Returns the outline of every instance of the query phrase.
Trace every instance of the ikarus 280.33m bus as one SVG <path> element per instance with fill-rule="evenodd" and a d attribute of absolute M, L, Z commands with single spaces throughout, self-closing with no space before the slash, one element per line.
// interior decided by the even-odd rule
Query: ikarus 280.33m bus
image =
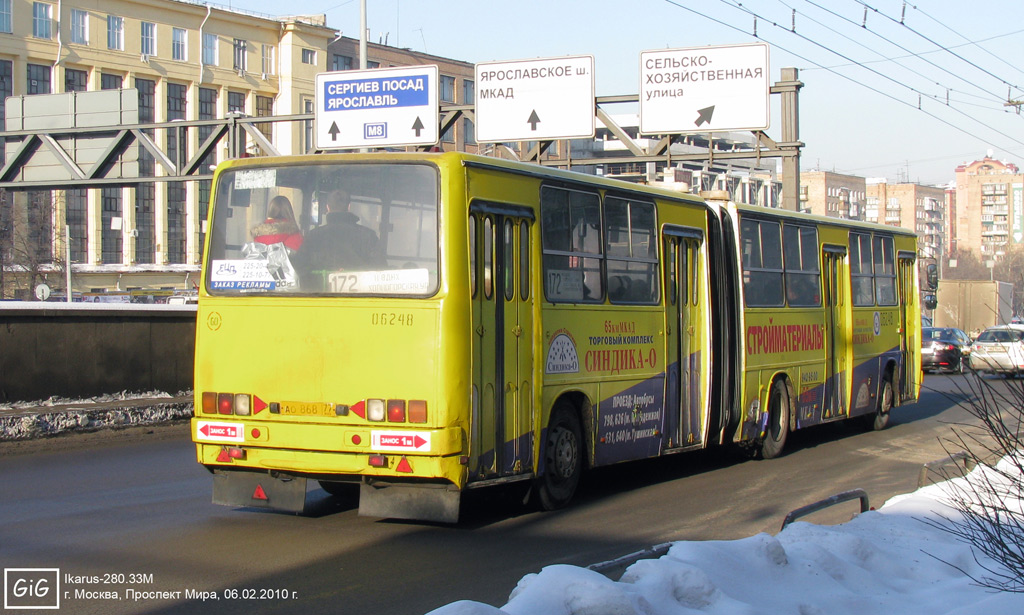
<path fill-rule="evenodd" d="M 373 153 L 242 159 L 221 164 L 215 175 L 197 326 L 194 437 L 198 461 L 214 473 L 215 502 L 301 511 L 310 479 L 331 493 L 358 485 L 361 515 L 456 522 L 463 490 L 512 481 L 529 481 L 542 507 L 555 509 L 569 502 L 585 468 L 736 442 L 769 457 L 780 454 L 789 430 L 859 415 L 880 428 L 893 405 L 916 399 L 920 367 L 913 322 L 918 325 L 913 235 L 889 228 L 706 202 L 698 197 L 580 174 L 464 154 L 387 154 Z"/>

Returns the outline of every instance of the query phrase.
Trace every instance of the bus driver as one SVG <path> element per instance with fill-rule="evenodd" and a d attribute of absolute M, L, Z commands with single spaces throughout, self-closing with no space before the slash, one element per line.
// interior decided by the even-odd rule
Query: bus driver
<path fill-rule="evenodd" d="M 327 211 L 325 224 L 310 230 L 307 234 L 300 252 L 299 266 L 303 274 L 302 279 L 303 287 L 325 289 L 325 277 L 328 273 L 343 270 L 360 271 L 386 269 L 386 261 L 382 252 L 380 242 L 375 232 L 359 223 L 359 217 L 349 211 L 350 197 L 346 190 L 339 189 L 331 192 L 327 198 Z"/>

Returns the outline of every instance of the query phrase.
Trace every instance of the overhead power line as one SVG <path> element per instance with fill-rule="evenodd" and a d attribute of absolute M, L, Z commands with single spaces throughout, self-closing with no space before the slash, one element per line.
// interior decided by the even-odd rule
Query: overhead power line
<path fill-rule="evenodd" d="M 900 104 L 913 108 L 943 124 L 955 130 L 978 140 L 994 148 L 1007 153 L 1012 153 L 1007 149 L 973 133 L 943 118 L 920 107 L 915 106 L 890 94 L 837 71 L 830 69 L 818 62 L 804 56 L 776 43 L 771 43 L 776 47 L 803 61 L 829 71 L 837 76 L 878 94 Z M 674 0 L 664 0 L 666 3 L 745 35 L 767 42 L 771 42 L 758 35 L 746 31 L 732 24 L 684 5 Z"/>

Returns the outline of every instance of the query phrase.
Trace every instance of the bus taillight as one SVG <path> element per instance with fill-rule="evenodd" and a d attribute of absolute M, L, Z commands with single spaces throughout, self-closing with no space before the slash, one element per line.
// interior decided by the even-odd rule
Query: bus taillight
<path fill-rule="evenodd" d="M 406 415 L 405 400 L 395 399 L 389 399 L 387 402 L 387 417 L 389 422 L 398 423 L 406 421 Z"/>
<path fill-rule="evenodd" d="M 217 396 L 217 405 L 219 414 L 231 415 L 234 403 L 234 396 L 229 393 L 219 393 Z"/>
<path fill-rule="evenodd" d="M 370 421 L 381 422 L 385 420 L 385 402 L 381 399 L 366 399 L 366 419 Z"/>
<path fill-rule="evenodd" d="M 427 423 L 427 405 L 425 400 L 410 400 L 408 403 L 408 421 L 411 423 Z"/>
<path fill-rule="evenodd" d="M 203 414 L 217 414 L 217 394 L 212 392 L 203 392 L 201 399 L 201 406 Z"/>
<path fill-rule="evenodd" d="M 251 399 L 249 395 L 243 394 L 236 394 L 234 397 L 234 414 L 241 416 L 248 416 L 251 412 Z"/>

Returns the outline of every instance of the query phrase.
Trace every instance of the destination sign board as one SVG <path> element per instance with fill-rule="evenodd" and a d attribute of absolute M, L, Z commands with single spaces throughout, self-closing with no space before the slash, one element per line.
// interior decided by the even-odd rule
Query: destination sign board
<path fill-rule="evenodd" d="M 738 130 L 763 130 L 769 127 L 769 50 L 765 43 L 644 51 L 640 57 L 640 132 L 647 135 Z"/>
<path fill-rule="evenodd" d="M 437 143 L 439 137 L 438 68 L 434 65 L 321 73 L 316 76 L 315 145 L 320 149 L 376 147 L 408 145 L 431 145 Z"/>
<path fill-rule="evenodd" d="M 556 58 L 495 62 L 476 64 L 475 71 L 476 97 L 475 104 L 477 142 L 531 141 L 571 138 L 592 138 L 595 132 L 594 56 L 567 56 Z"/>

